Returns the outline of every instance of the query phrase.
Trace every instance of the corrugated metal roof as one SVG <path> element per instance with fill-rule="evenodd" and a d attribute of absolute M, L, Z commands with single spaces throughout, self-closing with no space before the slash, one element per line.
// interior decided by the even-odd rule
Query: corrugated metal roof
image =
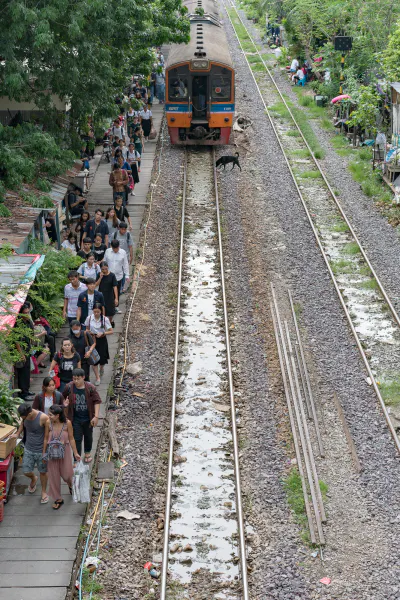
<path fill-rule="evenodd" d="M 28 255 L 23 254 L 19 255 L 13 255 L 5 259 L 0 259 L 0 286 L 17 286 L 21 284 L 26 274 L 32 265 L 37 259 L 37 255 Z"/>
<path fill-rule="evenodd" d="M 396 90 L 396 92 L 400 93 L 400 82 L 393 82 L 395 83 L 390 83 L 390 86 Z"/>

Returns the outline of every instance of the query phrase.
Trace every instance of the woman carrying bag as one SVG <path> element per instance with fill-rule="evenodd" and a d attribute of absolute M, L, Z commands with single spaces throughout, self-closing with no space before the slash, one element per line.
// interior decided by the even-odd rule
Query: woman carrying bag
<path fill-rule="evenodd" d="M 85 322 L 86 330 L 96 338 L 96 349 L 100 357 L 99 363 L 100 365 L 100 375 L 103 375 L 104 371 L 104 365 L 108 363 L 109 355 L 107 336 L 113 333 L 113 330 L 109 318 L 102 315 L 102 304 L 96 303 L 93 308 L 93 314 L 87 318 Z"/>
<path fill-rule="evenodd" d="M 48 438 L 45 442 L 44 447 L 44 456 L 48 466 L 47 470 L 49 487 L 49 496 L 54 499 L 53 509 L 58 510 L 64 503 L 61 492 L 61 478 L 68 486 L 72 495 L 72 482 L 73 474 L 72 451 L 76 461 L 80 461 L 80 455 L 78 454 L 73 434 L 73 430 L 71 422 L 65 416 L 64 408 L 58 405 L 54 405 L 49 408 L 50 428 Z"/>

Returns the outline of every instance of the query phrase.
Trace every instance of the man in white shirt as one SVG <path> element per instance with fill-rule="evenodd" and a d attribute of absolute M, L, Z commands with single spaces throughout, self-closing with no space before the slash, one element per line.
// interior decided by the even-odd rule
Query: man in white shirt
<path fill-rule="evenodd" d="M 126 251 L 120 248 L 120 242 L 116 239 L 111 240 L 111 247 L 106 250 L 104 260 L 108 265 L 109 269 L 115 276 L 117 281 L 118 295 L 118 300 L 125 284 L 129 286 L 129 265 Z"/>
<path fill-rule="evenodd" d="M 63 318 L 68 317 L 69 324 L 71 321 L 76 319 L 77 311 L 77 306 L 79 295 L 87 289 L 87 286 L 79 280 L 79 275 L 77 271 L 71 271 L 68 275 L 68 280 L 71 282 L 65 286 L 64 291 L 64 299 Z"/>
<path fill-rule="evenodd" d="M 293 73 L 294 73 L 298 70 L 299 66 L 299 62 L 297 58 L 294 58 L 292 61 L 290 68 L 290 72 Z"/>

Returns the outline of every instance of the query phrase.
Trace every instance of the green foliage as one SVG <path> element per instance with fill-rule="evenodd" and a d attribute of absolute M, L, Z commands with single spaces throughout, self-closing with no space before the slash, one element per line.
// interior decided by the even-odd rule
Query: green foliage
<path fill-rule="evenodd" d="M 72 106 L 71 117 L 78 122 L 89 114 L 93 115 L 97 112 L 110 115 L 115 108 L 113 101 L 116 94 L 120 93 L 132 73 L 150 74 L 152 59 L 152 48 L 167 43 L 188 41 L 189 23 L 186 17 L 187 9 L 183 7 L 180 0 L 150 0 L 146 2 L 135 2 L 131 0 L 96 0 L 84 2 L 38 2 L 34 0 L 0 0 L 0 11 L 3 21 L 7 26 L 0 39 L 0 56 L 4 57 L 0 65 L 0 93 L 14 99 L 34 101 L 40 108 L 52 108 L 54 98 L 48 91 L 62 99 L 68 99 Z"/>
<path fill-rule="evenodd" d="M 9 383 L 6 381 L 0 381 L 0 422 L 8 425 L 12 425 L 17 426 L 19 422 L 19 416 L 17 411 L 17 407 L 22 403 L 22 399 L 17 396 L 18 390 L 10 389 Z"/>
<path fill-rule="evenodd" d="M 43 245 L 39 250 L 40 243 L 36 242 L 36 252 L 40 251 L 46 255 L 42 266 L 38 272 L 35 282 L 30 290 L 28 298 L 34 306 L 33 319 L 41 316 L 45 317 L 49 322 L 53 330 L 57 331 L 63 324 L 63 320 L 61 310 L 63 306 L 64 291 L 64 287 L 68 282 L 67 276 L 69 271 L 78 268 L 82 261 L 80 257 L 74 256 L 69 252 L 65 250 L 58 251 Z"/>
<path fill-rule="evenodd" d="M 3 169 L 2 182 L 0 189 L 0 200 L 6 189 L 20 191 L 24 184 L 36 185 L 42 192 L 48 192 L 52 188 L 47 177 L 54 177 L 63 173 L 72 166 L 75 158 L 73 153 L 62 148 L 58 140 L 49 133 L 45 133 L 32 124 L 26 123 L 16 127 L 4 127 L 0 125 L 0 163 Z M 37 207 L 53 207 L 53 204 L 49 198 L 40 194 L 35 195 L 33 187 L 31 192 L 25 194 L 25 199 L 28 204 Z"/>
<path fill-rule="evenodd" d="M 351 113 L 350 119 L 346 122 L 351 126 L 359 126 L 361 129 L 366 130 L 373 136 L 375 136 L 377 132 L 377 119 L 379 112 L 380 97 L 379 96 L 375 89 L 370 86 L 361 86 L 358 98 L 357 109 Z"/>
<path fill-rule="evenodd" d="M 381 394 L 386 404 L 390 406 L 396 406 L 400 404 L 400 378 L 398 373 L 388 373 L 383 376 L 379 386 L 380 388 Z"/>
<path fill-rule="evenodd" d="M 389 39 L 387 47 L 382 54 L 382 61 L 385 73 L 389 81 L 397 82 L 400 81 L 400 20 Z"/>

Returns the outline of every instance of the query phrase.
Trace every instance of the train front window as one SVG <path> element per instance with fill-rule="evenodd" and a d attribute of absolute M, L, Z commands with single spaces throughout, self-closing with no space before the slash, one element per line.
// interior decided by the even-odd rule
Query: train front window
<path fill-rule="evenodd" d="M 211 95 L 212 99 L 217 101 L 230 100 L 231 96 L 231 73 L 227 72 L 226 74 L 221 73 L 219 74 L 212 74 L 211 79 Z"/>
<path fill-rule="evenodd" d="M 186 73 L 174 73 L 172 70 L 169 74 L 169 100 L 173 100 L 177 101 L 186 100 L 188 97 L 188 81 Z"/>

